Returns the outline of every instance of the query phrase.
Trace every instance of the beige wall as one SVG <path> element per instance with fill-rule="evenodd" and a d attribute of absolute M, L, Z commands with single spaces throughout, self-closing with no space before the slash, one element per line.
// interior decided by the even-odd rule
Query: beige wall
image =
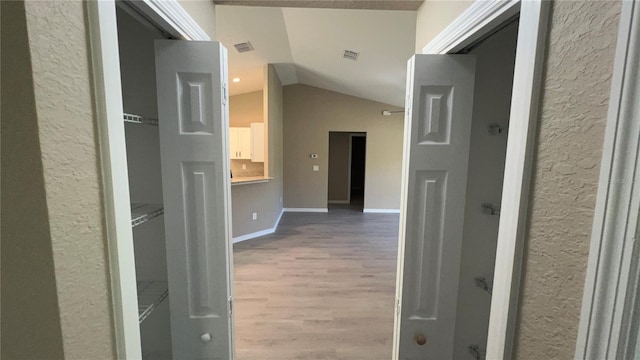
<path fill-rule="evenodd" d="M 0 300 L 2 317 L 1 326 L 1 359 L 63 359 L 63 345 L 53 260 L 51 237 L 48 218 L 42 160 L 40 150 L 37 118 L 24 7 L 24 3 L 19 1 L 1 2 L 1 33 L 12 35 L 3 37 L 1 44 L 2 59 L 1 148 L 2 155 L 1 168 L 1 235 L 2 241 L 1 264 L 1 280 L 2 296 Z"/>
<path fill-rule="evenodd" d="M 425 0 L 417 11 L 416 30 L 416 36 L 415 53 L 422 53 L 422 49 L 437 35 L 465 10 L 473 3 L 473 1 L 453 0 Z"/>
<path fill-rule="evenodd" d="M 365 209 L 399 209 L 403 130 L 403 115 L 381 116 L 381 109 L 399 110 L 399 108 L 384 104 L 299 84 L 286 86 L 284 92 L 284 208 L 327 208 L 328 170 L 328 137 L 330 131 L 367 132 L 366 176 L 365 185 Z M 319 165 L 319 172 L 312 171 L 312 165 Z M 312 153 L 320 154 L 318 159 L 309 158 Z"/>
<path fill-rule="evenodd" d="M 553 2 L 542 102 L 534 167 L 530 220 L 525 251 L 525 260 L 515 355 L 519 359 L 571 359 L 574 355 L 588 254 L 610 87 L 610 83 L 617 35 L 620 6 L 619 1 L 593 2 Z"/>
<path fill-rule="evenodd" d="M 209 36 L 212 40 L 216 40 L 215 25 L 215 5 L 212 0 L 178 0 L 187 13 L 192 17 Z"/>
<path fill-rule="evenodd" d="M 349 180 L 350 166 L 350 133 L 338 132 L 334 132 L 329 134 L 329 144 L 328 183 L 328 198 L 329 202 L 334 201 L 349 201 L 349 191 L 350 185 Z"/>
<path fill-rule="evenodd" d="M 267 123 L 267 134 L 268 156 L 266 165 L 268 169 L 268 175 L 274 178 L 278 184 L 278 192 L 282 197 L 283 161 L 283 135 L 284 113 L 284 89 L 282 84 L 273 65 L 270 64 L 265 66 L 265 76 L 266 92 L 263 98 L 265 111 L 267 115 L 266 119 Z M 280 207 L 282 207 L 282 201 L 280 201 Z"/>
<path fill-rule="evenodd" d="M 32 254 L 23 253 L 25 261 L 32 261 L 33 271 L 40 271 L 44 279 L 36 280 L 34 273 L 11 273 L 19 278 L 29 295 L 24 299 L 19 299 L 21 308 L 15 309 L 24 320 L 15 329 L 14 349 L 29 354 L 33 347 L 40 351 L 39 325 L 31 317 L 47 311 L 42 326 L 53 333 L 49 336 L 44 335 L 54 358 L 60 354 L 59 337 L 61 332 L 64 357 L 68 359 L 106 359 L 115 357 L 113 321 L 107 261 L 107 241 L 105 233 L 99 162 L 95 128 L 86 23 L 85 4 L 81 2 L 50 2 L 26 1 L 25 8 L 33 82 L 33 94 L 23 93 L 25 118 L 30 120 L 25 126 L 32 141 L 37 132 L 41 154 L 40 160 L 35 152 L 19 155 L 32 158 L 31 168 L 21 169 L 25 164 L 15 163 L 16 169 L 6 168 L 3 160 L 3 173 L 24 175 L 18 190 L 29 194 L 33 203 L 19 215 L 25 217 L 36 216 L 41 225 L 21 229 L 26 234 L 11 240 L 25 242 L 23 251 L 32 246 L 36 252 Z M 60 329 L 50 326 L 55 315 L 50 312 L 55 298 L 46 285 L 44 289 L 27 289 L 41 281 L 51 281 L 55 277 Z M 42 312 L 28 313 L 33 301 L 39 301 L 43 307 Z M 33 333 L 19 338 L 29 326 L 34 327 Z M 20 201 L 16 200 L 8 209 L 13 209 Z M 51 270 L 51 254 L 53 259 L 53 274 Z M 8 296 L 20 296 L 19 291 Z"/>
<path fill-rule="evenodd" d="M 282 112 L 283 106 L 282 85 L 272 65 L 266 65 L 265 70 L 265 92 L 261 91 L 264 111 L 266 115 L 266 129 L 268 140 L 268 160 L 265 164 L 269 169 L 269 176 L 274 178 L 265 183 L 238 185 L 232 186 L 232 234 L 233 238 L 272 228 L 280 215 L 282 208 L 282 126 L 283 116 Z M 258 220 L 252 220 L 252 212 L 258 212 Z"/>
<path fill-rule="evenodd" d="M 229 106 L 230 127 L 250 127 L 252 123 L 263 123 L 265 115 L 264 108 L 264 90 L 244 94 L 236 95 L 230 97 Z M 234 177 L 243 177 L 264 176 L 264 162 L 257 163 L 250 160 L 231 160 L 231 170 Z"/>
<path fill-rule="evenodd" d="M 229 100 L 229 117 L 231 127 L 250 127 L 252 123 L 260 123 L 264 122 L 265 111 L 264 113 L 263 99 L 264 95 L 262 90 L 238 95 L 231 96 Z"/>

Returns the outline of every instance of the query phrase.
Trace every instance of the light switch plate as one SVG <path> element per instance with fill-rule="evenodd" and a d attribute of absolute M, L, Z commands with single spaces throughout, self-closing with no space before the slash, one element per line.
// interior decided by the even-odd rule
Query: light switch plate
<path fill-rule="evenodd" d="M 319 166 L 317 165 L 313 165 L 313 171 L 319 171 Z"/>
<path fill-rule="evenodd" d="M 257 220 L 257 212 L 253 212 L 252 217 L 253 220 Z"/>

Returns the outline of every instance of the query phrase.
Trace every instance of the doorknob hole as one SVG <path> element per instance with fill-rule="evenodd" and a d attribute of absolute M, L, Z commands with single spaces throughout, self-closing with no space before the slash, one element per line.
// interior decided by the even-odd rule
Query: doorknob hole
<path fill-rule="evenodd" d="M 417 344 L 421 346 L 425 344 L 426 344 L 426 337 L 424 335 L 420 334 L 417 334 L 415 338 Z"/>

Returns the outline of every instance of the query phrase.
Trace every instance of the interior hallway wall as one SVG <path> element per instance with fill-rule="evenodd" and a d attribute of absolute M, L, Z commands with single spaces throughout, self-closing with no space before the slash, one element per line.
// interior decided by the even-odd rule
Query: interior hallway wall
<path fill-rule="evenodd" d="M 1 44 L 1 94 L 1 150 L 2 154 L 1 169 L 1 235 L 2 241 L 1 262 L 1 342 L 0 346 L 2 359 L 28 360 L 33 359 L 63 359 L 64 355 L 51 236 L 48 218 L 47 202 L 34 90 L 24 1 L 2 1 L 1 6 L 1 32 L 12 36 L 3 36 Z"/>
<path fill-rule="evenodd" d="M 399 209 L 404 119 L 401 113 L 385 116 L 380 115 L 383 109 L 394 110 L 403 110 L 397 107 L 301 84 L 284 86 L 284 208 L 305 208 L 326 209 L 328 200 L 328 137 L 330 131 L 353 132 L 367 132 L 367 139 L 365 198 L 365 209 Z M 318 159 L 309 158 L 312 153 L 320 154 Z M 319 165 L 319 171 L 313 171 L 313 165 Z"/>
<path fill-rule="evenodd" d="M 620 1 L 554 1 L 552 7 L 545 66 L 542 99 L 534 160 L 528 231 L 526 239 L 519 320 L 517 325 L 515 358 L 524 360 L 573 359 L 581 307 L 601 158 L 602 149 L 621 5 Z"/>
<path fill-rule="evenodd" d="M 36 214 L 48 222 L 49 234 L 45 232 L 44 223 L 33 229 L 22 229 L 30 235 L 24 241 L 48 243 L 53 257 L 53 272 L 43 273 L 43 280 L 55 279 L 60 330 L 51 329 L 53 333 L 47 339 L 55 357 L 59 354 L 58 331 L 62 333 L 62 347 L 65 359 L 112 359 L 116 357 L 115 350 L 114 322 L 107 253 L 108 242 L 106 233 L 100 164 L 94 108 L 92 73 L 89 55 L 86 3 L 71 1 L 25 1 L 25 11 L 28 39 L 27 44 L 31 62 L 33 86 L 32 100 L 26 98 L 17 100 L 32 101 L 35 108 L 36 119 L 42 169 L 41 180 L 31 179 L 24 173 L 20 181 L 25 181 L 23 191 L 33 193 L 34 207 L 22 216 Z M 28 353 L 30 347 L 39 347 L 40 338 L 30 336 L 19 339 L 13 345 Z M 39 290 L 30 295 L 47 309 L 56 298 Z M 33 322 L 26 320 L 34 314 L 24 313 L 24 320 L 21 326 L 33 326 Z M 49 256 L 40 251 L 43 262 L 40 271 L 47 265 Z M 24 286 L 29 287 L 28 276 L 34 276 L 26 274 L 13 274 L 24 278 Z M 22 174 L 19 170 L 2 169 L 12 174 Z M 29 302 L 24 300 L 22 305 L 27 311 Z M 46 192 L 44 202 L 42 196 L 42 183 Z M 32 170 L 38 169 L 37 159 L 31 158 L 36 162 Z M 54 319 L 48 316 L 43 325 Z"/>
<path fill-rule="evenodd" d="M 331 132 L 329 135 L 329 149 L 328 180 L 328 203 L 347 203 L 349 199 L 349 189 L 350 185 L 349 181 L 350 149 L 350 134 L 341 132 Z"/>

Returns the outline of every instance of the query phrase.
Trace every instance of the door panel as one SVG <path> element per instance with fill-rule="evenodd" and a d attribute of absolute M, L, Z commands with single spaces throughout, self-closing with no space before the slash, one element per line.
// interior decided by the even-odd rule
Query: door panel
<path fill-rule="evenodd" d="M 173 353 L 174 359 L 231 359 L 233 354 L 231 304 L 231 252 L 229 240 L 230 193 L 228 141 L 228 113 L 226 87 L 226 49 L 216 42 L 203 42 L 158 40 L 156 44 L 156 63 L 163 188 L 165 215 L 168 271 Z"/>
<path fill-rule="evenodd" d="M 475 70 L 475 59 L 469 55 L 415 55 L 409 62 L 407 89 L 408 96 L 405 117 L 405 135 L 399 265 L 399 283 L 398 298 L 400 306 L 396 315 L 397 328 L 394 350 L 400 359 L 423 359 L 446 360 L 452 359 L 454 339 L 463 224 L 472 113 Z"/>

